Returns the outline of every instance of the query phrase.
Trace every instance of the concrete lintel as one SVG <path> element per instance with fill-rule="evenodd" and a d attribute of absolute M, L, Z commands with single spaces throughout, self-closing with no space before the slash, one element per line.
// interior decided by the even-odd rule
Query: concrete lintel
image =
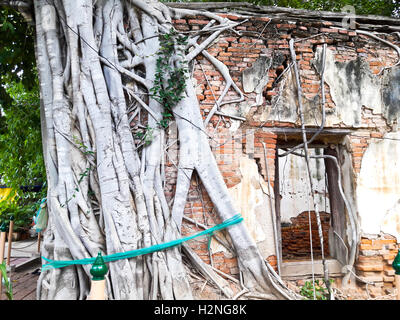
<path fill-rule="evenodd" d="M 322 260 L 314 260 L 314 265 L 312 266 L 311 260 L 309 261 L 303 261 L 283 262 L 281 268 L 281 277 L 286 280 L 297 279 L 302 279 L 307 278 L 312 276 L 313 272 L 312 267 L 314 267 L 314 277 L 323 277 L 324 274 Z M 334 259 L 326 260 L 328 267 L 330 277 L 336 277 L 343 276 L 342 270 L 342 266 L 339 261 Z"/>
<path fill-rule="evenodd" d="M 282 134 L 300 134 L 302 133 L 301 128 L 291 128 L 275 127 L 271 127 L 273 128 L 268 128 L 268 130 L 274 133 L 279 135 Z M 320 134 L 321 136 L 326 135 L 335 135 L 344 136 L 352 133 L 353 131 L 348 129 L 334 128 L 330 128 L 328 129 L 323 129 Z M 319 128 L 306 128 L 306 133 L 309 134 L 313 134 L 317 132 Z"/>

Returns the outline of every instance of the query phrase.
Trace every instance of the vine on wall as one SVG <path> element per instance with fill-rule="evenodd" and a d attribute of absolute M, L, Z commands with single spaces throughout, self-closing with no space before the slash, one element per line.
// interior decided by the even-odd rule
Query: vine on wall
<path fill-rule="evenodd" d="M 186 86 L 187 74 L 188 70 L 185 66 L 184 55 L 184 51 L 187 45 L 187 41 L 188 37 L 180 34 L 172 28 L 169 33 L 164 34 L 160 36 L 160 48 L 157 54 L 158 56 L 156 65 L 156 69 L 154 85 L 151 89 L 152 97 L 164 106 L 163 118 L 158 125 L 163 128 L 167 128 L 169 123 L 173 116 L 172 108 L 182 100 Z"/>

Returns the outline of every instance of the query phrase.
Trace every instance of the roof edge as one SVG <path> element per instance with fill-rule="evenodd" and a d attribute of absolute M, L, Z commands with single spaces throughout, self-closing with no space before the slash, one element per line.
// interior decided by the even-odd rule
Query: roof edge
<path fill-rule="evenodd" d="M 335 23 L 341 23 L 345 18 L 349 18 L 349 13 L 311 10 L 287 8 L 285 7 L 263 6 L 253 4 L 246 2 L 165 2 L 166 5 L 173 8 L 181 8 L 199 10 L 206 10 L 218 12 L 252 16 L 263 16 L 267 15 L 272 18 L 302 19 L 309 20 L 313 20 L 330 21 Z M 354 17 L 356 22 L 357 28 L 376 31 L 384 31 L 383 29 L 389 29 L 387 31 L 400 31 L 400 19 L 386 16 L 368 15 L 356 15 Z"/>

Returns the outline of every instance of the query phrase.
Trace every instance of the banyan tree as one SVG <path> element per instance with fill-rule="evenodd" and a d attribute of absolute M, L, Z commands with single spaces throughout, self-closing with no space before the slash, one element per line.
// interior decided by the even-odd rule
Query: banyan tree
<path fill-rule="evenodd" d="M 54 260 L 78 260 L 96 257 L 99 251 L 104 256 L 162 244 L 180 238 L 183 215 L 192 176 L 195 172 L 209 196 L 221 221 L 225 221 L 238 214 L 230 196 L 211 149 L 205 124 L 209 120 L 202 117 L 190 71 L 196 57 L 202 54 L 223 77 L 225 88 L 219 99 L 220 103 L 234 103 L 244 98 L 225 65 L 205 50 L 224 32 L 234 31 L 240 20 L 233 21 L 212 12 L 177 8 L 152 0 L 28 0 L 24 1 L 0 1 L 19 10 L 34 27 L 37 68 L 40 82 L 42 135 L 48 186 L 47 202 L 48 224 L 43 233 L 42 256 Z M 121 259 L 108 263 L 109 270 L 106 287 L 108 299 L 193 299 L 189 278 L 182 257 L 194 265 L 197 260 L 195 252 L 183 245 L 128 259 Z M 296 295 L 287 288 L 262 257 L 242 222 L 226 228 L 236 253 L 243 285 L 248 291 L 268 299 L 295 299 Z M 42 271 L 38 281 L 37 299 L 87 299 L 90 289 L 90 264 L 82 264 Z M 172 201 L 167 201 L 164 189 L 163 161 L 167 130 L 171 122 L 176 122 L 179 146 L 176 188 Z M 174 28 L 173 20 L 189 16 L 203 16 L 210 22 L 201 29 L 191 32 L 180 32 Z M 237 93 L 236 100 L 226 101 L 225 96 L 229 89 Z M 201 262 L 197 267 L 203 269 Z"/>

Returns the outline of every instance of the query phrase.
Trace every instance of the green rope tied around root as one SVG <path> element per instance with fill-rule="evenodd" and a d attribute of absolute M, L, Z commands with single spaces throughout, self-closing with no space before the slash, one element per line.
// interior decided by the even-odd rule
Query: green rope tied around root
<path fill-rule="evenodd" d="M 149 247 L 118 253 L 103 256 L 104 262 L 109 262 L 136 257 L 142 255 L 147 254 L 177 246 L 185 242 L 198 237 L 208 235 L 212 233 L 238 223 L 242 221 L 243 217 L 239 214 L 238 214 L 228 219 L 222 223 L 210 228 L 196 234 L 179 239 L 164 243 L 155 245 Z M 93 264 L 96 258 L 97 257 L 88 258 L 77 260 L 53 260 L 43 257 L 42 258 L 48 262 L 42 266 L 42 272 L 54 268 L 60 268 L 69 266 L 74 265 L 78 265 Z"/>

